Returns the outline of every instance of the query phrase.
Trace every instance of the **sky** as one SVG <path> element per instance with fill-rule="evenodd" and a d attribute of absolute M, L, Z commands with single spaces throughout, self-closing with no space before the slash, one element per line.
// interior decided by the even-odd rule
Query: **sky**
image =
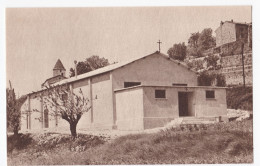
<path fill-rule="evenodd" d="M 115 62 L 119 62 L 153 53 L 158 50 L 158 40 L 162 41 L 161 48 L 161 52 L 167 54 L 167 51 L 173 44 L 187 41 L 191 33 L 201 31 L 205 28 L 212 28 L 214 32 L 222 21 L 229 21 L 232 19 L 237 22 L 252 22 L 251 11 L 251 6 L 221 6 L 217 7 L 120 7 L 116 8 L 110 7 L 104 8 L 100 7 L 92 8 L 10 8 L 6 9 L 6 70 L 7 74 L 6 82 L 8 87 L 8 80 L 11 80 L 13 86 L 17 94 L 22 95 L 40 89 L 41 84 L 48 78 L 53 77 L 52 70 L 58 58 L 60 59 L 66 69 L 66 76 L 69 76 L 69 69 L 74 66 L 74 60 L 82 61 L 93 55 L 97 55 L 108 59 L 110 63 Z"/>

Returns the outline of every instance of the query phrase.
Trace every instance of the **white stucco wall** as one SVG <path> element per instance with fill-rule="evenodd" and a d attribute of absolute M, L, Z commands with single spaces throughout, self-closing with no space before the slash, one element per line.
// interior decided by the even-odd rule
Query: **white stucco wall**
<path fill-rule="evenodd" d="M 28 108 L 28 97 L 21 107 L 20 112 L 21 110 L 21 130 L 27 130 L 27 119 L 28 117 L 27 116 L 28 112 L 27 114 Z"/>
<path fill-rule="evenodd" d="M 93 77 L 91 83 L 92 81 L 92 90 L 93 110 L 93 127 L 96 128 L 108 129 L 112 129 L 113 123 L 113 99 L 112 82 L 110 76 L 110 72 Z"/>
<path fill-rule="evenodd" d="M 194 98 L 195 96 L 196 102 L 195 108 L 196 112 L 196 116 L 198 117 L 213 116 L 226 116 L 227 114 L 226 92 L 226 89 L 220 89 L 208 88 L 206 89 L 200 88 L 195 90 L 196 92 Z M 206 90 L 214 90 L 215 92 L 215 99 L 206 99 Z"/>
<path fill-rule="evenodd" d="M 42 124 L 41 117 L 42 116 L 40 111 L 41 111 L 41 103 L 39 99 L 37 98 L 32 97 L 31 99 L 30 97 L 30 101 L 31 117 L 31 129 L 40 129 L 42 128 Z"/>
<path fill-rule="evenodd" d="M 73 89 L 73 92 L 78 95 L 81 96 L 79 93 L 80 89 L 82 90 L 84 97 L 87 97 L 85 98 L 89 99 L 88 107 L 91 106 L 90 86 L 89 83 L 90 79 L 84 79 L 73 83 L 72 85 Z M 90 128 L 91 124 L 91 110 L 88 110 L 88 112 L 84 112 L 81 118 L 78 123 L 77 128 L 79 129 L 83 129 Z"/>
<path fill-rule="evenodd" d="M 124 82 L 141 82 L 142 85 L 150 85 L 155 86 L 153 85 L 164 86 L 172 86 L 173 83 L 185 83 L 189 86 L 197 86 L 197 76 L 195 72 L 188 70 L 185 66 L 179 65 L 165 57 L 159 54 L 154 54 L 142 59 L 127 65 L 116 70 L 112 71 L 113 79 L 113 85 L 114 89 L 124 88 Z"/>
<path fill-rule="evenodd" d="M 178 110 L 178 100 L 177 89 L 173 89 L 165 87 L 143 87 L 144 91 L 144 128 L 147 129 L 157 127 L 161 127 L 165 125 L 176 117 L 180 116 L 179 115 Z M 165 90 L 166 92 L 166 98 L 164 99 L 159 99 L 155 98 L 155 90 Z"/>
<path fill-rule="evenodd" d="M 179 117 L 179 103 L 178 92 L 188 92 L 188 104 L 189 116 L 203 117 L 222 116 L 227 116 L 226 94 L 226 90 L 224 88 L 202 87 L 168 87 L 148 86 L 144 86 L 143 89 L 144 96 L 143 100 L 144 106 L 144 127 L 145 129 L 163 126 L 169 122 L 173 119 Z M 155 99 L 155 90 L 162 90 L 166 90 L 166 99 Z M 215 90 L 215 99 L 206 99 L 206 90 Z"/>
<path fill-rule="evenodd" d="M 115 92 L 116 98 L 117 122 L 116 120 L 117 129 L 122 130 L 143 130 L 143 103 L 143 89 L 141 88 L 133 88 L 135 89 L 130 89 L 122 91 Z"/>

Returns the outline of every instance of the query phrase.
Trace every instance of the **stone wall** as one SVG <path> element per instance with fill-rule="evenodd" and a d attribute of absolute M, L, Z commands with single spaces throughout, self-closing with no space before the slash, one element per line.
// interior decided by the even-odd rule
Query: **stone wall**
<path fill-rule="evenodd" d="M 222 68 L 219 70 L 210 70 L 210 72 L 218 73 L 222 73 L 225 77 L 227 86 L 228 85 L 238 85 L 243 84 L 243 74 L 242 59 L 242 55 L 240 54 L 235 54 L 237 55 L 221 56 L 221 60 L 217 63 L 220 65 L 221 63 Z M 244 55 L 244 59 L 245 79 L 245 83 L 251 85 L 253 81 L 252 72 L 252 52 L 248 52 L 243 54 Z M 190 63 L 198 61 L 202 61 L 203 65 L 200 67 L 203 67 L 205 70 L 207 67 L 207 62 L 206 62 L 204 57 L 200 57 L 202 58 L 198 58 L 192 59 L 186 62 L 186 63 Z M 199 68 L 193 68 L 198 71 L 202 69 Z M 216 55 L 221 55 L 219 54 L 213 54 Z"/>
<path fill-rule="evenodd" d="M 217 47 L 222 45 L 228 43 L 236 41 L 236 33 L 235 24 L 227 22 L 226 22 L 222 24 L 221 24 L 219 28 L 215 31 L 216 33 L 216 45 Z"/>
<path fill-rule="evenodd" d="M 220 72 L 225 75 L 227 85 L 236 85 L 243 84 L 243 74 L 242 59 L 242 55 L 234 55 L 230 56 L 226 56 L 221 58 L 222 66 L 223 68 L 218 72 Z M 244 59 L 245 79 L 245 83 L 248 84 L 252 84 L 252 61 L 252 53 L 247 53 L 245 54 L 244 55 Z"/>

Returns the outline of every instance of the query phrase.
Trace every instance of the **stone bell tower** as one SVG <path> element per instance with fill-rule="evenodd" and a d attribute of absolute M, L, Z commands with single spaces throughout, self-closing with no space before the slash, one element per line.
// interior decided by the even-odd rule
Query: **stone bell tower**
<path fill-rule="evenodd" d="M 53 77 L 60 75 L 64 76 L 65 78 L 66 70 L 63 65 L 61 61 L 59 60 L 61 59 L 58 59 L 53 69 Z"/>

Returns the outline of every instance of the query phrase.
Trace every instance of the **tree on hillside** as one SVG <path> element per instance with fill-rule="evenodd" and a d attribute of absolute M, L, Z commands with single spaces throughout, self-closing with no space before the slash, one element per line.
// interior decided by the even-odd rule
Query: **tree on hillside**
<path fill-rule="evenodd" d="M 190 44 L 187 46 L 191 47 L 196 48 L 198 47 L 198 42 L 200 35 L 200 33 L 198 32 L 194 33 L 192 33 L 188 40 L 188 44 Z"/>
<path fill-rule="evenodd" d="M 187 55 L 187 56 L 200 57 L 202 56 L 202 54 L 200 50 L 199 49 L 198 41 L 200 36 L 200 33 L 198 32 L 194 33 L 192 33 L 188 40 Z"/>
<path fill-rule="evenodd" d="M 85 97 L 81 89 L 80 88 L 78 93 L 75 93 L 67 87 L 65 86 L 57 86 L 55 87 L 45 87 L 47 88 L 47 92 L 46 93 L 41 99 L 42 100 L 45 107 L 50 113 L 48 114 L 55 116 L 60 116 L 60 117 L 68 122 L 70 126 L 70 129 L 72 137 L 75 138 L 77 135 L 77 125 L 83 114 L 83 113 L 88 112 L 90 108 L 91 108 L 89 98 Z"/>
<path fill-rule="evenodd" d="M 212 54 L 210 55 L 204 58 L 206 59 L 203 59 L 207 62 L 207 66 L 208 70 L 218 70 L 222 68 L 221 64 L 217 62 L 221 61 L 219 60 L 222 58 L 217 55 L 214 55 Z"/>
<path fill-rule="evenodd" d="M 6 95 L 7 117 L 7 128 L 8 128 L 12 129 L 14 136 L 17 136 L 20 128 L 21 117 L 21 113 L 20 109 L 22 105 L 25 101 L 26 100 L 26 96 L 23 96 L 18 99 L 16 99 L 16 96 L 14 90 L 11 85 L 11 83 L 9 80 L 10 86 L 10 87 L 6 89 Z"/>
<path fill-rule="evenodd" d="M 172 45 L 174 46 L 170 48 L 167 53 L 168 53 L 168 54 L 171 58 L 183 61 L 184 60 L 186 56 L 186 52 L 187 48 L 184 42 L 182 43 Z"/>
<path fill-rule="evenodd" d="M 196 33 L 192 33 L 188 40 L 187 55 L 188 56 L 199 57 L 203 56 L 202 52 L 208 49 L 212 48 L 216 46 L 216 41 L 215 37 L 212 36 L 212 29 L 210 28 L 205 28 L 201 33 L 197 32 Z"/>
<path fill-rule="evenodd" d="M 200 34 L 198 40 L 198 45 L 200 50 L 203 51 L 207 50 L 208 49 L 216 46 L 216 41 L 215 37 L 212 36 L 212 29 L 210 28 L 205 28 Z"/>
<path fill-rule="evenodd" d="M 77 69 L 77 75 L 83 74 L 94 70 L 100 68 L 104 67 L 108 65 L 109 65 L 109 63 L 108 59 L 102 58 L 96 55 L 94 55 L 88 58 L 86 58 L 86 60 L 82 62 L 78 62 L 76 67 Z M 70 77 L 76 76 L 75 75 L 75 70 L 74 68 L 70 68 Z"/>

